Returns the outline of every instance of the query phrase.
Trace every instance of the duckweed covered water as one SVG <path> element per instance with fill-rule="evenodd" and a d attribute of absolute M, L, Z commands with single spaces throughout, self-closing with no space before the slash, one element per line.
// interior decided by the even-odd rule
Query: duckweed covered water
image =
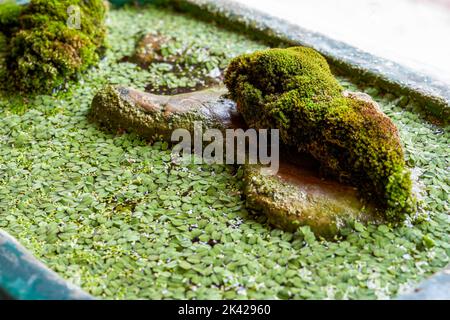
<path fill-rule="evenodd" d="M 110 298 L 299 298 L 390 298 L 448 264 L 450 255 L 449 234 L 449 131 L 424 122 L 415 112 L 418 107 L 413 104 L 401 107 L 405 99 L 389 95 L 379 96 L 376 89 L 368 88 L 368 92 L 376 97 L 382 108 L 397 124 L 405 147 L 408 164 L 415 168 L 423 193 L 423 207 L 428 219 L 417 225 L 396 227 L 355 225 L 356 231 L 345 232 L 341 242 L 319 241 L 306 227 L 293 234 L 274 229 L 265 223 L 265 218 L 246 212 L 240 191 L 240 171 L 228 166 L 199 166 L 183 167 L 172 165 L 167 145 L 159 142 L 151 146 L 133 135 L 105 133 L 85 119 L 91 100 L 98 89 L 107 83 L 127 85 L 143 90 L 146 86 L 195 87 L 196 81 L 174 72 L 164 63 L 153 64 L 147 72 L 130 63 L 116 63 L 123 57 L 131 54 L 139 33 L 156 30 L 195 48 L 208 47 L 219 59 L 212 59 L 207 71 L 225 65 L 232 56 L 266 47 L 244 37 L 174 13 L 150 7 L 146 10 L 126 9 L 109 13 L 110 48 L 100 65 L 83 76 L 79 83 L 71 83 L 69 92 L 26 99 L 0 97 L 0 227 L 9 232 L 53 270 L 97 297 Z M 343 78 L 342 84 L 351 89 L 357 89 Z"/>

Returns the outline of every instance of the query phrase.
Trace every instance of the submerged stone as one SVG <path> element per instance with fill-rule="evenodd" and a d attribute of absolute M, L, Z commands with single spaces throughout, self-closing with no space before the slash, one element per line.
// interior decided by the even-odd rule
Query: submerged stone
<path fill-rule="evenodd" d="M 403 151 L 397 129 L 392 121 L 382 113 L 369 96 L 357 94 L 344 94 L 342 88 L 332 74 L 324 57 L 314 50 L 306 47 L 294 47 L 285 49 L 270 49 L 243 55 L 234 59 L 230 64 L 225 77 L 225 83 L 230 91 L 231 96 L 249 127 L 258 129 L 269 128 L 279 128 L 282 142 L 294 150 L 308 153 L 321 163 L 322 172 L 333 176 L 341 181 L 358 187 L 361 195 L 368 199 L 374 199 L 384 210 L 384 214 L 387 219 L 394 222 L 401 221 L 416 211 L 416 202 L 411 190 L 412 185 L 409 171 L 406 167 Z"/>
<path fill-rule="evenodd" d="M 137 44 L 134 55 L 133 55 L 130 60 L 136 63 L 143 68 L 148 68 L 151 63 L 156 62 L 173 62 L 176 60 L 176 56 L 172 54 L 165 57 L 164 53 L 162 51 L 163 46 L 171 41 L 171 39 L 165 36 L 158 34 L 150 33 L 143 36 Z"/>
<path fill-rule="evenodd" d="M 344 228 L 351 228 L 355 222 L 365 223 L 369 222 L 378 223 L 383 222 L 383 217 L 374 205 L 361 200 L 356 187 L 341 183 L 333 179 L 325 179 L 320 176 L 317 161 L 305 154 L 291 155 L 287 157 L 285 153 L 281 158 L 279 172 L 272 176 L 262 174 L 258 165 L 244 165 L 244 191 L 247 208 L 253 209 L 266 215 L 270 224 L 287 231 L 293 231 L 302 226 L 309 226 L 316 236 L 332 239 Z"/>
<path fill-rule="evenodd" d="M 151 32 L 140 37 L 136 44 L 134 52 L 131 56 L 125 56 L 119 61 L 135 63 L 144 69 L 151 69 L 153 66 L 167 70 L 167 79 L 159 79 L 162 81 L 156 81 L 150 80 L 146 88 L 147 92 L 158 94 L 168 94 L 172 95 L 202 90 L 211 87 L 221 85 L 223 80 L 223 71 L 226 67 L 223 53 L 211 48 L 187 42 L 182 39 L 174 38 L 155 32 Z"/>

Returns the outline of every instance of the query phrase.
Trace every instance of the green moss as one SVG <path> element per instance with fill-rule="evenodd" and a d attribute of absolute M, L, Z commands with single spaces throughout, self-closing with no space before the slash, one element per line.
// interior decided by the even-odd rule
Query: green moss
<path fill-rule="evenodd" d="M 8 56 L 9 76 L 10 83 L 19 90 L 30 92 L 49 92 L 53 89 L 60 86 L 67 80 L 75 76 L 97 62 L 99 58 L 99 49 L 104 43 L 105 31 L 103 24 L 105 13 L 105 7 L 102 0 L 92 0 L 88 1 L 74 0 L 51 1 L 45 0 L 32 0 L 19 16 L 20 30 L 12 35 Z M 68 8 L 73 5 L 80 9 L 81 24 L 80 29 L 70 28 L 67 23 L 69 17 Z"/>
<path fill-rule="evenodd" d="M 282 142 L 287 145 L 310 154 L 321 162 L 323 172 L 337 177 L 340 181 L 351 183 L 359 187 L 362 195 L 367 199 L 375 199 L 386 211 L 386 217 L 391 221 L 403 220 L 406 215 L 414 211 L 415 203 L 411 194 L 411 183 L 408 171 L 405 167 L 403 152 L 395 125 L 370 101 L 366 101 L 355 95 L 344 96 L 342 88 L 332 74 L 326 61 L 319 53 L 305 46 L 285 49 L 270 49 L 240 56 L 232 61 L 225 76 L 225 82 L 230 91 L 230 95 L 236 102 L 248 125 L 255 128 L 279 128 Z"/>
<path fill-rule="evenodd" d="M 7 42 L 7 38 L 4 34 L 0 32 L 0 82 L 4 82 L 5 76 L 5 70 L 6 72 L 5 63 L 5 58 Z"/>
<path fill-rule="evenodd" d="M 6 35 L 1 32 L 0 33 L 0 59 L 3 59 L 6 52 L 7 40 L 7 39 Z"/>
<path fill-rule="evenodd" d="M 6 34 L 10 34 L 18 25 L 18 19 L 20 15 L 22 8 L 21 6 L 15 3 L 15 1 L 9 0 L 0 3 L 0 29 Z"/>

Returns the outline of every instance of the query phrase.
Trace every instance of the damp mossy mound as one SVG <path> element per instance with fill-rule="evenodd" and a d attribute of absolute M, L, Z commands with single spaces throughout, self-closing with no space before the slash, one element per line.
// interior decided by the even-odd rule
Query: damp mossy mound
<path fill-rule="evenodd" d="M 374 103 L 350 95 L 344 96 L 343 89 L 334 77 L 324 57 L 312 49 L 304 47 L 294 47 L 285 49 L 269 49 L 242 55 L 231 61 L 225 76 L 225 82 L 230 92 L 231 98 L 237 102 L 238 109 L 249 126 L 255 128 L 279 128 L 282 143 L 299 151 L 308 153 L 319 161 L 323 173 L 335 176 L 339 181 L 349 183 L 358 187 L 362 196 L 367 199 L 375 200 L 383 209 L 388 221 L 397 222 L 403 220 L 414 212 L 416 204 L 411 190 L 412 186 L 409 172 L 406 167 L 402 148 L 397 129 L 390 119 L 380 111 Z"/>
<path fill-rule="evenodd" d="M 105 35 L 104 21 L 106 10 L 103 0 L 32 0 L 20 13 L 18 17 L 18 30 L 13 30 L 11 37 L 8 41 L 7 66 L 8 66 L 7 81 L 14 89 L 24 92 L 48 93 L 56 88 L 60 88 L 65 82 L 98 62 L 101 49 L 104 45 Z M 77 9 L 79 13 L 79 26 L 77 26 Z M 69 22 L 74 22 L 72 26 Z"/>
<path fill-rule="evenodd" d="M 8 34 L 18 26 L 18 19 L 22 10 L 22 7 L 12 0 L 7 0 L 0 3 L 0 30 Z"/>
<path fill-rule="evenodd" d="M 0 61 L 2 61 L 2 58 L 3 60 L 6 53 L 7 38 L 1 31 L 0 34 Z M 2 65 L 1 63 L 0 65 Z M 3 69 L 2 67 L 1 69 Z"/>

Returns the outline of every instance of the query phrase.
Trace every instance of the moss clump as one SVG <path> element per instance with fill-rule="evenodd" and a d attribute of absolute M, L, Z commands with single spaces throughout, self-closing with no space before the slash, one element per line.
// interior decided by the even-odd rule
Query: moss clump
<path fill-rule="evenodd" d="M 18 27 L 18 21 L 20 14 L 22 10 L 22 7 L 12 0 L 8 0 L 0 3 L 0 30 L 6 34 L 10 34 L 14 29 Z"/>
<path fill-rule="evenodd" d="M 237 102 L 238 108 L 248 125 L 255 128 L 279 128 L 282 143 L 308 153 L 321 162 L 323 172 L 335 176 L 342 182 L 350 183 L 359 187 L 361 194 L 367 199 L 375 199 L 385 210 L 386 218 L 391 221 L 403 220 L 406 216 L 414 211 L 415 201 L 411 194 L 411 183 L 409 172 L 405 167 L 403 152 L 395 125 L 377 107 L 373 102 L 354 95 L 344 95 L 343 90 L 332 74 L 326 61 L 321 55 L 312 49 L 303 47 L 296 47 L 285 49 L 270 49 L 237 57 L 230 64 L 225 77 L 225 82 L 233 99 Z"/>
<path fill-rule="evenodd" d="M 99 58 L 99 49 L 104 45 L 105 31 L 103 23 L 106 9 L 102 0 L 32 0 L 28 6 L 24 8 L 19 17 L 19 30 L 12 35 L 10 42 L 10 47 L 7 57 L 9 81 L 16 88 L 22 91 L 46 93 L 60 86 L 67 80 L 97 62 Z M 70 6 L 77 6 L 80 10 L 80 29 L 71 28 L 68 23 Z"/>
<path fill-rule="evenodd" d="M 1 32 L 0 33 L 0 62 L 3 59 L 6 52 L 7 41 L 7 37 Z"/>
<path fill-rule="evenodd" d="M 4 59 L 6 52 L 7 40 L 6 36 L 2 33 L 0 31 L 0 82 L 4 82 L 5 74 L 6 74 L 5 57 Z M 2 86 L 0 83 L 0 87 Z"/>
<path fill-rule="evenodd" d="M 18 21 L 22 8 L 15 1 L 11 0 L 7 0 L 0 3 L 0 68 L 0 88 L 5 87 L 6 67 L 5 58 L 7 54 L 8 50 L 9 39 L 12 33 L 18 30 L 17 29 L 19 24 Z"/>

